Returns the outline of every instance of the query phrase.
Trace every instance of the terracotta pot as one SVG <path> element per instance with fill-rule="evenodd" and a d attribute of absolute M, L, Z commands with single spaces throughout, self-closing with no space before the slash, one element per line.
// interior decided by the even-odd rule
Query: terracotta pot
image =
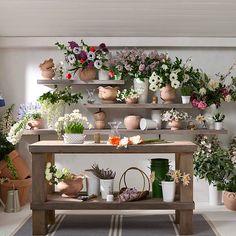
<path fill-rule="evenodd" d="M 96 80 L 97 78 L 97 74 L 98 72 L 96 68 L 88 68 L 84 69 L 80 69 L 79 68 L 78 73 L 80 80 L 86 81 L 89 80 Z"/>
<path fill-rule="evenodd" d="M 41 71 L 41 74 L 43 78 L 47 80 L 52 80 L 50 79 L 54 78 L 55 74 L 54 70 L 45 70 Z"/>
<path fill-rule="evenodd" d="M 104 129 L 105 127 L 105 121 L 100 120 L 96 120 L 98 121 L 95 121 L 95 128 L 98 129 Z"/>
<path fill-rule="evenodd" d="M 125 98 L 126 105 L 127 104 L 134 104 L 138 102 L 138 98 L 132 98 L 129 97 Z"/>
<path fill-rule="evenodd" d="M 126 116 L 124 119 L 124 124 L 127 130 L 129 130 L 138 129 L 139 127 L 140 120 L 140 116 L 129 115 L 131 116 Z"/>
<path fill-rule="evenodd" d="M 78 192 L 80 192 L 82 190 L 83 186 L 83 177 L 81 176 L 75 176 L 75 178 L 73 179 L 68 179 L 63 181 L 59 183 L 58 184 L 57 186 L 60 192 L 62 193 L 62 197 L 76 197 Z"/>
<path fill-rule="evenodd" d="M 236 211 L 236 192 L 232 192 L 224 191 L 223 196 L 223 200 L 226 207 L 227 208 L 230 210 L 235 211 Z"/>
<path fill-rule="evenodd" d="M 160 89 L 160 94 L 161 98 L 164 102 L 164 104 L 168 104 L 173 103 L 174 100 L 176 96 L 176 90 L 173 88 L 168 84 L 169 85 L 167 85 L 164 87 Z"/>
<path fill-rule="evenodd" d="M 41 119 L 33 119 L 35 120 L 31 120 L 28 122 L 28 126 L 29 125 L 31 130 L 35 130 L 40 129 L 43 127 L 43 120 Z"/>
<path fill-rule="evenodd" d="M 7 182 L 0 185 L 0 194 L 1 198 L 6 205 L 8 189 L 9 190 L 10 190 L 14 188 L 18 190 L 19 196 L 20 205 L 23 206 L 29 201 L 29 191 L 31 187 L 32 183 L 32 179 L 31 177 L 26 179 L 20 180 L 11 180 Z"/>
<path fill-rule="evenodd" d="M 171 128 L 171 130 L 176 130 L 180 129 L 181 125 L 180 121 L 178 120 L 179 121 L 173 120 L 171 121 L 169 121 L 169 125 Z"/>
<path fill-rule="evenodd" d="M 17 172 L 17 176 L 19 180 L 26 179 L 29 175 L 30 177 L 31 173 L 30 170 L 25 161 L 16 150 L 15 150 L 8 154 L 8 155 L 12 161 L 14 166 L 15 166 Z M 14 178 L 7 166 L 7 162 L 3 160 L 1 161 L 0 162 L 0 177 L 6 177 L 10 179 L 14 179 Z"/>
<path fill-rule="evenodd" d="M 101 111 L 97 111 L 99 112 L 95 112 L 94 115 L 94 119 L 97 121 L 104 121 L 106 117 L 106 116 L 105 112 Z"/>
<path fill-rule="evenodd" d="M 106 86 L 106 87 L 99 86 L 98 88 L 99 90 L 98 97 L 103 100 L 101 101 L 104 103 L 115 103 L 118 91 L 119 88 L 117 87 Z"/>

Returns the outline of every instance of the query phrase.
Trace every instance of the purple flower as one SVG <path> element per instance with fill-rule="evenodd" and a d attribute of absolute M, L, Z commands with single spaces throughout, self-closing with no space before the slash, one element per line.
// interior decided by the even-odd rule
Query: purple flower
<path fill-rule="evenodd" d="M 72 41 L 70 41 L 68 42 L 71 49 L 74 49 L 75 47 L 79 47 L 79 46 L 76 42 Z"/>
<path fill-rule="evenodd" d="M 81 51 L 79 55 L 80 59 L 85 60 L 87 59 L 87 53 L 85 51 Z"/>
<path fill-rule="evenodd" d="M 94 62 L 89 62 L 87 66 L 89 68 L 93 68 L 94 66 Z"/>
<path fill-rule="evenodd" d="M 21 104 L 18 111 L 17 120 L 20 120 L 24 118 L 27 114 L 31 114 L 32 112 L 39 111 L 41 109 L 41 105 L 38 103 L 28 103 L 26 104 Z"/>
<path fill-rule="evenodd" d="M 140 72 L 144 71 L 145 67 L 145 65 L 144 64 L 140 64 L 139 67 L 139 71 L 142 71 Z"/>
<path fill-rule="evenodd" d="M 106 43 L 101 43 L 99 46 L 100 49 L 105 52 L 108 52 L 108 50 L 105 44 Z"/>

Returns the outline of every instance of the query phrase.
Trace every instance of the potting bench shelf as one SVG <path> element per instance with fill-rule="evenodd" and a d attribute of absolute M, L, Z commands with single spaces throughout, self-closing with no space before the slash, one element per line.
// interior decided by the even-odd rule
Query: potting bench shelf
<path fill-rule="evenodd" d="M 193 180 L 186 188 L 182 184 L 177 186 L 177 190 L 176 201 L 171 203 L 166 203 L 157 199 L 150 199 L 134 202 L 129 202 L 121 203 L 117 201 L 107 203 L 106 201 L 96 199 L 86 202 L 78 202 L 78 200 L 72 199 L 66 199 L 54 194 L 51 188 L 46 184 L 45 175 L 45 168 L 47 160 L 54 163 L 54 154 L 59 153 L 89 154 L 94 154 L 94 159 L 96 158 L 96 154 L 113 154 L 111 158 L 115 158 L 115 154 L 132 154 L 139 153 L 143 154 L 152 153 L 175 153 L 175 168 L 180 170 L 182 172 L 189 173 L 192 180 L 193 176 L 193 152 L 197 151 L 197 146 L 191 142 L 185 141 L 157 144 L 149 144 L 131 145 L 126 148 L 117 149 L 116 147 L 105 143 L 97 144 L 88 141 L 83 144 L 65 144 L 61 141 L 40 141 L 29 146 L 29 149 L 32 154 L 32 201 L 31 205 L 32 211 L 32 215 L 33 235 L 47 235 L 48 224 L 52 224 L 55 223 L 55 210 L 58 209 L 68 210 L 79 209 L 93 210 L 116 209 L 116 210 L 123 209 L 133 210 L 144 209 L 171 209 L 175 210 L 175 223 L 179 225 L 179 234 L 192 234 L 192 219 L 194 206 L 193 197 Z M 63 157 L 66 158 L 67 154 Z"/>

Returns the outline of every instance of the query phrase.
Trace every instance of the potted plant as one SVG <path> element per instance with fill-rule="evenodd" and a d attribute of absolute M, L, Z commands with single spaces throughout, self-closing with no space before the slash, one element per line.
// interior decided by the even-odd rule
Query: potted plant
<path fill-rule="evenodd" d="M 109 79 L 108 72 L 108 61 L 110 57 L 109 51 L 104 43 L 102 43 L 97 47 L 86 45 L 82 39 L 80 45 L 73 41 L 68 42 L 69 46 L 66 46 L 57 42 L 55 45 L 61 50 L 64 51 L 65 58 L 70 67 L 69 71 L 73 71 L 75 74 L 78 70 L 79 78 L 82 80 L 93 80 L 97 78 L 97 71 L 99 71 L 99 79 L 104 80 Z"/>
<path fill-rule="evenodd" d="M 182 103 L 185 104 L 189 104 L 190 102 L 190 100 L 192 92 L 193 91 L 191 86 L 190 86 L 185 85 L 181 87 L 181 93 Z"/>
<path fill-rule="evenodd" d="M 168 123 L 171 128 L 171 130 L 176 130 L 180 129 L 181 125 L 180 121 L 182 120 L 186 120 L 188 117 L 189 119 L 189 117 L 188 113 L 184 112 L 181 112 L 177 111 L 174 107 L 173 109 L 166 111 L 165 110 L 162 114 L 162 121 L 164 121 L 168 122 Z"/>
<path fill-rule="evenodd" d="M 218 112 L 212 116 L 212 118 L 215 122 L 215 130 L 222 130 L 223 128 L 223 120 L 225 119 L 225 115 L 223 113 L 219 112 Z"/>
<path fill-rule="evenodd" d="M 57 185 L 58 189 L 62 193 L 62 197 L 76 197 L 78 192 L 82 191 L 83 185 L 83 176 L 79 175 L 72 174 L 69 169 L 64 168 L 62 169 L 58 169 L 56 165 L 52 165 L 49 161 L 46 165 L 45 173 L 45 177 L 49 184 L 53 184 Z"/>
<path fill-rule="evenodd" d="M 102 199 L 106 199 L 108 195 L 113 193 L 113 189 L 114 179 L 116 174 L 117 173 L 108 168 L 106 169 L 100 169 L 98 165 L 99 164 L 93 164 L 92 167 L 93 174 L 99 178 L 100 180 L 100 188 Z"/>
<path fill-rule="evenodd" d="M 74 93 L 71 91 L 71 87 L 66 87 L 63 89 L 56 88 L 52 90 L 45 93 L 38 98 L 38 102 L 41 104 L 42 108 L 42 112 L 45 117 L 46 115 L 47 121 L 47 126 L 50 130 L 55 128 L 55 122 L 57 121 L 58 117 L 63 116 L 65 111 L 65 105 L 77 104 L 79 100 L 83 98 L 83 96 L 79 93 Z"/>
<path fill-rule="evenodd" d="M 93 126 L 88 122 L 87 117 L 83 116 L 82 115 L 78 109 L 77 109 L 73 111 L 73 112 L 62 117 L 59 117 L 58 120 L 55 125 L 58 136 L 60 137 L 63 135 L 65 144 L 66 143 L 75 143 L 80 144 L 84 142 L 85 136 L 83 133 L 86 125 L 89 129 Z"/>
<path fill-rule="evenodd" d="M 138 99 L 139 95 L 137 91 L 136 91 L 132 88 L 128 89 L 123 89 L 122 91 L 118 90 L 117 96 L 116 100 L 121 102 L 124 101 L 127 103 L 125 104 L 133 104 L 138 102 Z"/>

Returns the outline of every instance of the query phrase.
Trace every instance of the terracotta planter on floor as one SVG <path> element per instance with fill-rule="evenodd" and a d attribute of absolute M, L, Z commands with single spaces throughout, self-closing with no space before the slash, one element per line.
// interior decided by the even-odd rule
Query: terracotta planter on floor
<path fill-rule="evenodd" d="M 236 211 L 236 192 L 232 192 L 224 191 L 223 196 L 223 200 L 226 207 L 227 208 L 230 210 L 235 211 Z"/>
<path fill-rule="evenodd" d="M 80 80 L 86 81 L 89 80 L 96 80 L 97 78 L 97 76 L 98 72 L 96 68 L 88 68 L 86 69 L 79 69 L 78 73 Z"/>
<path fill-rule="evenodd" d="M 31 173 L 30 170 L 25 161 L 16 150 L 15 150 L 8 154 L 8 155 L 12 161 L 14 166 L 15 166 L 17 172 L 17 176 L 19 180 L 26 179 L 29 175 L 30 177 Z M 14 178 L 7 166 L 7 162 L 3 160 L 1 161 L 0 162 L 0 177 L 6 177 L 10 179 L 14 179 Z"/>
<path fill-rule="evenodd" d="M 170 86 L 172 85 L 167 84 L 169 85 L 167 85 L 164 87 L 160 89 L 160 94 L 161 98 L 164 102 L 164 104 L 170 104 L 174 102 L 176 95 L 176 91 L 175 89 Z"/>
<path fill-rule="evenodd" d="M 6 205 L 8 189 L 9 190 L 14 189 L 17 189 L 19 194 L 19 197 L 20 205 L 23 206 L 29 201 L 29 191 L 31 187 L 32 183 L 32 179 L 31 177 L 23 180 L 11 180 L 7 182 L 0 185 L 0 194 L 1 198 Z"/>

